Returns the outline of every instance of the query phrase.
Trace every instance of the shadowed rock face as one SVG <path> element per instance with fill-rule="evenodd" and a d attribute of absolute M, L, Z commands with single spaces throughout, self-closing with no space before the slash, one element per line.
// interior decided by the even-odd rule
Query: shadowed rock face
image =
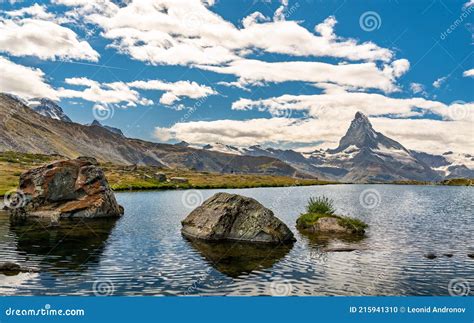
<path fill-rule="evenodd" d="M 118 217 L 123 214 L 123 208 L 118 204 L 102 170 L 98 167 L 95 159 L 86 157 L 80 157 L 74 160 L 67 160 L 55 162 L 23 173 L 20 177 L 20 186 L 21 204 L 11 206 L 9 212 L 14 217 L 34 217 L 43 218 L 55 222 L 62 218 L 91 218 Z"/>
<path fill-rule="evenodd" d="M 210 241 L 232 240 L 239 241 L 271 243 L 283 243 L 295 241 L 293 234 L 285 224 L 274 216 L 273 212 L 262 205 L 254 199 L 234 194 L 222 193 L 217 193 L 189 214 L 186 219 L 182 221 L 182 234 L 189 238 L 197 238 Z"/>

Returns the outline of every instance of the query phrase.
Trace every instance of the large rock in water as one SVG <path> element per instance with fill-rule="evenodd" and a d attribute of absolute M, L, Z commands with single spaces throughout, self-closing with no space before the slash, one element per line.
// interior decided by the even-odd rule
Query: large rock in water
<path fill-rule="evenodd" d="M 93 218 L 118 217 L 123 214 L 123 208 L 118 204 L 102 170 L 98 167 L 98 163 L 94 158 L 80 157 L 74 160 L 57 161 L 47 165 L 27 171 L 20 176 L 19 197 L 19 204 L 9 206 L 9 213 L 15 217 L 34 217 L 45 218 L 54 222 L 64 218 Z"/>
<path fill-rule="evenodd" d="M 189 238 L 197 238 L 210 241 L 229 240 L 271 243 L 290 242 L 295 241 L 293 234 L 290 230 L 284 223 L 274 216 L 273 212 L 262 205 L 254 199 L 234 194 L 222 193 L 218 193 L 208 199 L 200 206 L 191 212 L 182 223 L 182 234 Z"/>

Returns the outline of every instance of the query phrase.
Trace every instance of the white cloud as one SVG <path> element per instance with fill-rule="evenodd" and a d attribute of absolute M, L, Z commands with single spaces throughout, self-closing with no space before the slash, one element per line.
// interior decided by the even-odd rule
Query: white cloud
<path fill-rule="evenodd" d="M 454 103 L 449 105 L 436 101 L 429 100 L 419 97 L 402 99 L 400 98 L 393 98 L 375 93 L 371 93 L 349 92 L 340 88 L 327 88 L 324 94 L 310 95 L 286 95 L 265 99 L 258 100 L 240 99 L 232 104 L 232 109 L 237 110 L 245 110 L 256 109 L 262 111 L 267 111 L 273 115 L 278 115 L 280 111 L 298 111 L 307 113 L 312 117 L 325 119 L 329 118 L 343 120 L 348 123 L 358 110 L 370 116 L 380 116 L 391 115 L 398 118 L 423 117 L 427 113 L 435 114 L 446 120 L 455 120 L 474 121 L 474 103 Z"/>
<path fill-rule="evenodd" d="M 411 84 L 410 82 L 410 91 L 411 89 L 412 93 L 417 94 L 427 95 L 427 93 L 426 93 L 423 85 L 419 83 L 412 82 Z"/>
<path fill-rule="evenodd" d="M 159 80 L 149 80 L 147 81 L 136 81 L 128 83 L 129 87 L 136 88 L 146 90 L 156 90 L 165 91 L 165 92 L 160 99 L 160 103 L 167 105 L 170 105 L 174 103 L 184 97 L 195 99 L 206 97 L 210 95 L 218 94 L 211 87 L 199 84 L 195 82 L 185 81 L 180 81 L 172 83 L 166 82 Z"/>
<path fill-rule="evenodd" d="M 11 93 L 25 98 L 40 97 L 47 97 L 53 99 L 57 99 L 57 95 L 55 91 L 45 80 L 45 74 L 40 68 L 32 68 L 17 64 L 0 55 L 0 68 L 1 72 L 0 83 L 0 92 Z"/>
<path fill-rule="evenodd" d="M 60 59 L 98 61 L 99 55 L 89 44 L 88 42 L 79 40 L 77 34 L 69 28 L 62 26 L 56 21 L 53 14 L 46 12 L 45 6 L 35 5 L 16 10 L 3 13 L 11 18 L 0 18 L 0 52 L 4 52 L 14 56 L 35 56 L 41 59 L 50 60 Z"/>
<path fill-rule="evenodd" d="M 438 79 L 434 81 L 432 85 L 436 88 L 440 88 L 443 83 L 447 80 L 447 77 L 442 77 L 438 78 Z"/>
<path fill-rule="evenodd" d="M 474 69 L 469 69 L 471 70 L 467 70 L 463 72 L 463 76 L 466 77 L 474 77 Z"/>
<path fill-rule="evenodd" d="M 236 60 L 224 66 L 204 65 L 198 65 L 199 68 L 219 73 L 236 75 L 239 79 L 239 83 L 242 87 L 246 84 L 258 84 L 263 82 L 276 83 L 288 81 L 300 81 L 316 83 L 325 82 L 334 83 L 345 86 L 356 87 L 354 88 L 378 89 L 388 92 L 399 90 L 395 83 L 395 78 L 399 76 L 409 68 L 409 63 L 405 60 L 398 60 L 393 62 L 392 65 L 385 65 L 384 69 L 380 70 L 375 63 L 370 62 L 366 63 L 336 65 L 319 62 L 266 62 L 259 60 L 244 59 L 242 60 Z"/>
<path fill-rule="evenodd" d="M 256 23 L 261 22 L 269 21 L 269 18 L 265 16 L 261 13 L 257 11 L 258 12 L 254 12 L 246 17 L 242 20 L 242 23 L 245 29 Z"/>
<path fill-rule="evenodd" d="M 243 19 L 243 28 L 238 28 L 215 13 L 199 0 L 176 0 L 134 1 L 120 8 L 109 1 L 104 1 L 102 6 L 94 6 L 83 1 L 63 0 L 55 1 L 76 7 L 72 14 L 80 14 L 88 22 L 96 24 L 102 28 L 104 37 L 114 41 L 113 47 L 135 59 L 155 64 L 185 65 L 192 64 L 220 64 L 244 57 L 254 51 L 260 51 L 298 56 L 326 56 L 352 60 L 382 61 L 387 62 L 391 60 L 393 55 L 391 51 L 369 42 L 361 43 L 353 39 L 345 39 L 334 36 L 335 17 L 330 17 L 316 28 L 317 35 L 301 26 L 298 22 L 281 19 L 270 22 L 261 13 L 254 13 Z M 141 19 L 136 19 L 138 14 Z"/>
<path fill-rule="evenodd" d="M 87 101 L 104 103 L 105 104 L 116 104 L 125 103 L 129 106 L 136 106 L 137 104 L 144 105 L 148 105 L 153 104 L 153 101 L 141 97 L 138 91 L 132 90 L 125 82 L 100 83 L 96 81 L 85 78 L 69 78 L 64 81 L 70 85 L 80 86 L 86 88 L 80 90 L 61 88 L 57 90 L 59 96 L 63 98 L 80 98 Z"/>
<path fill-rule="evenodd" d="M 25 7 L 17 10 L 9 11 L 5 12 L 6 15 L 13 17 L 20 17 L 29 16 L 45 20 L 51 20 L 55 19 L 55 15 L 51 13 L 47 12 L 46 6 L 35 3 L 35 4 L 29 7 Z"/>
<path fill-rule="evenodd" d="M 259 118 L 261 119 L 201 121 L 182 123 L 178 123 L 169 128 L 159 127 L 155 128 L 155 136 L 160 140 L 167 141 L 172 139 L 183 140 L 194 143 L 203 144 L 217 142 L 234 145 L 245 146 L 258 144 L 285 145 L 305 144 L 309 147 L 314 147 L 314 142 L 323 141 L 321 148 L 332 148 L 336 147 L 340 139 L 345 133 L 350 124 L 350 120 L 340 120 L 332 118 L 319 119 L 313 118 L 302 119 L 274 118 Z M 474 152 L 474 145 L 472 141 L 472 123 L 464 121 L 455 121 L 447 122 L 424 119 L 406 119 L 370 118 L 375 129 L 400 142 L 407 148 L 435 153 L 442 153 L 448 150 L 470 153 Z"/>

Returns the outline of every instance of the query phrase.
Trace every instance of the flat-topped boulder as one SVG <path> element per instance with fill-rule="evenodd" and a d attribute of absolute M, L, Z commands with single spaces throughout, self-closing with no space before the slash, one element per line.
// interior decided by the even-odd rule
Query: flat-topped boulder
<path fill-rule="evenodd" d="M 266 208 L 255 199 L 235 194 L 223 193 L 217 193 L 208 199 L 200 206 L 193 210 L 182 222 L 182 234 L 189 238 L 196 238 L 208 241 L 221 241 L 228 240 L 252 242 L 273 243 L 289 243 L 295 241 L 293 234 L 289 228 L 280 220 L 276 217 L 270 209 Z"/>
<path fill-rule="evenodd" d="M 80 157 L 73 160 L 66 160 L 58 161 L 33 169 L 21 174 L 17 199 L 7 207 L 12 217 L 29 217 L 44 218 L 56 222 L 63 218 L 93 218 L 118 217 L 123 214 L 123 208 L 118 204 L 103 172 L 94 158 L 86 157 Z"/>

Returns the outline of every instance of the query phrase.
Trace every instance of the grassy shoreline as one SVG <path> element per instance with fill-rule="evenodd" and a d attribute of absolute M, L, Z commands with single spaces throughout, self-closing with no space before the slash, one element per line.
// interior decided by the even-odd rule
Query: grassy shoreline
<path fill-rule="evenodd" d="M 267 187 L 283 187 L 340 184 L 352 184 L 340 182 L 295 178 L 284 176 L 249 174 L 228 174 L 192 171 L 187 169 L 165 169 L 154 166 L 127 166 L 108 163 L 102 163 L 101 166 L 104 171 L 112 189 L 117 192 L 130 191 L 192 189 L 233 189 Z M 0 152 L 0 197 L 4 196 L 7 192 L 17 187 L 21 173 L 27 170 L 62 158 L 61 156 L 10 152 Z M 379 184 L 413 185 L 474 186 L 474 179 L 449 179 L 438 183 L 410 181 L 401 181 Z M 163 173 L 167 179 L 175 177 L 188 179 L 186 183 L 172 182 L 168 181 L 160 182 L 157 178 L 156 173 Z"/>
<path fill-rule="evenodd" d="M 282 176 L 251 174 L 227 174 L 193 171 L 185 169 L 165 169 L 154 166 L 117 165 L 110 163 L 101 163 L 100 166 L 104 171 L 111 187 L 115 191 L 173 190 L 180 189 L 217 189 L 271 187 L 282 187 L 338 184 L 338 182 L 324 181 L 313 179 L 305 179 Z M 54 155 L 29 154 L 12 152 L 0 152 L 0 196 L 17 187 L 21 173 L 28 170 L 62 158 Z M 157 173 L 165 174 L 168 181 L 158 181 Z M 188 181 L 183 183 L 169 181 L 173 178 L 183 178 Z"/>

